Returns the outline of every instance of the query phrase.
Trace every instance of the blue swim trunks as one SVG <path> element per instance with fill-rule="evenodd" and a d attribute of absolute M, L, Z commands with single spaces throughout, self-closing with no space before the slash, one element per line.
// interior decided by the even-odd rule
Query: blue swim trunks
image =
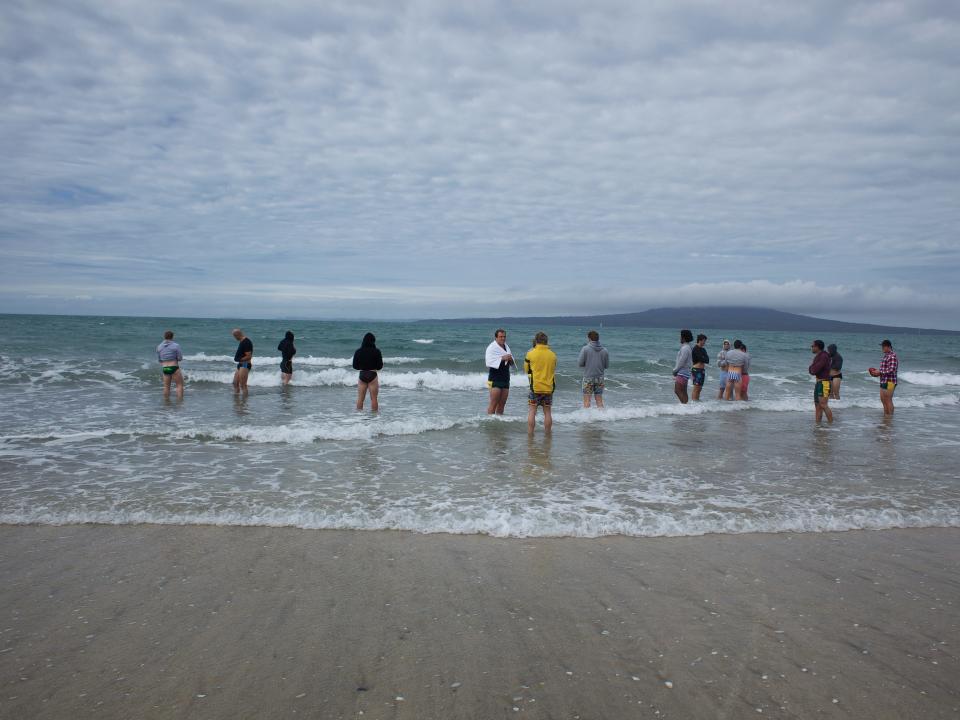
<path fill-rule="evenodd" d="M 705 368 L 693 368 L 691 372 L 692 372 L 692 379 L 693 385 L 698 386 L 703 386 L 705 381 Z"/>

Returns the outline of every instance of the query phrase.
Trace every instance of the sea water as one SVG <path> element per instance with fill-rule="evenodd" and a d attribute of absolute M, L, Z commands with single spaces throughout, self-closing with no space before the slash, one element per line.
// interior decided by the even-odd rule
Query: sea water
<path fill-rule="evenodd" d="M 577 356 L 589 327 L 507 327 L 509 345 L 521 359 L 537 329 L 546 331 L 559 359 L 552 435 L 526 432 L 526 376 L 515 374 L 505 416 L 488 417 L 484 350 L 496 328 L 485 324 L 383 323 L 0 315 L 0 523 L 147 523 L 290 526 L 305 528 L 403 529 L 428 533 L 481 533 L 500 536 L 692 535 L 710 533 L 826 531 L 862 528 L 960 526 L 960 336 L 892 336 L 901 364 L 894 418 L 883 417 L 876 382 L 865 371 L 880 362 L 879 335 L 823 334 L 845 358 L 841 401 L 831 401 L 836 422 L 815 427 L 809 362 L 811 334 L 707 329 L 711 361 L 701 402 L 682 406 L 674 398 L 671 371 L 678 347 L 677 330 L 596 327 L 611 356 L 603 410 L 583 409 Z M 749 402 L 718 402 L 715 358 L 723 337 L 747 341 L 753 359 Z M 369 330 L 384 354 L 379 413 L 357 412 L 352 354 Z M 169 327 L 184 350 L 184 401 L 163 400 L 155 348 Z M 231 389 L 235 326 L 241 326 L 256 345 L 248 397 L 237 397 Z M 282 387 L 276 345 L 288 328 L 296 334 L 293 384 Z"/>

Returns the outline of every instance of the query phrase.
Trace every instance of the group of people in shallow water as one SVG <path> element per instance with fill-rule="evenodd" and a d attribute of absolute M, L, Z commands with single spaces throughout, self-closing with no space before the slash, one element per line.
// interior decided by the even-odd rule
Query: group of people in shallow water
<path fill-rule="evenodd" d="M 528 381 L 528 429 L 533 432 L 538 410 L 543 409 L 545 431 L 552 428 L 553 395 L 556 388 L 557 354 L 550 348 L 547 334 L 541 331 L 536 334 L 523 362 Z M 673 369 L 674 393 L 681 403 L 699 401 L 710 361 L 706 348 L 707 336 L 701 333 L 694 339 L 691 329 L 681 329 L 680 346 Z M 840 399 L 843 359 L 834 343 L 825 347 L 822 339 L 812 341 L 811 350 L 815 357 L 807 372 L 815 377 L 814 400 L 816 422 L 834 420 L 828 399 Z M 725 339 L 718 355 L 719 385 L 717 400 L 748 401 L 751 357 L 746 344 L 738 338 L 731 343 Z M 489 391 L 488 414 L 503 414 L 509 394 L 511 374 L 517 366 L 504 329 L 498 328 L 485 352 Z M 582 368 L 581 389 L 584 409 L 591 406 L 591 397 L 597 408 L 604 408 L 605 373 L 609 366 L 609 353 L 601 344 L 597 330 L 590 330 L 578 356 L 578 367 Z M 367 332 L 353 357 L 352 366 L 358 373 L 356 410 L 362 410 L 369 393 L 371 410 L 378 411 L 379 373 L 384 363 L 374 335 Z M 184 379 L 179 365 L 184 355 L 171 330 L 167 330 L 156 352 L 162 369 L 163 397 L 168 398 L 174 385 L 178 400 L 184 396 Z M 893 393 L 897 384 L 898 360 L 889 339 L 881 343 L 883 354 L 879 368 L 869 368 L 869 374 L 880 379 L 880 398 L 886 415 L 893 415 Z M 231 332 L 238 345 L 234 358 L 236 365 L 232 383 L 235 392 L 246 394 L 249 374 L 252 369 L 253 343 L 238 327 Z M 296 354 L 293 331 L 287 331 L 277 347 L 281 354 L 280 370 L 282 385 L 287 386 L 293 378 L 293 358 Z"/>

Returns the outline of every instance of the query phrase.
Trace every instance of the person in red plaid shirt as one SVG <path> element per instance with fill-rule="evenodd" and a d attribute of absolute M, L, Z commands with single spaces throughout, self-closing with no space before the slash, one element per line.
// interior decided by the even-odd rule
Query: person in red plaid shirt
<path fill-rule="evenodd" d="M 884 354 L 879 367 L 880 397 L 885 415 L 894 415 L 893 394 L 897 384 L 898 358 L 894 351 L 890 340 L 886 339 L 880 343 Z"/>

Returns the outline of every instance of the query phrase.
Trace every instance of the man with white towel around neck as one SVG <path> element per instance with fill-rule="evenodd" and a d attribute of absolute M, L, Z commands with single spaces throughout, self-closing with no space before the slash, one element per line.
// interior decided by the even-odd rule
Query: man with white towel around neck
<path fill-rule="evenodd" d="M 504 329 L 500 328 L 495 331 L 494 340 L 487 347 L 485 353 L 485 363 L 488 368 L 488 377 L 489 399 L 487 414 L 495 414 L 502 415 L 509 395 L 510 381 L 510 369 L 515 363 L 509 347 L 506 343 L 506 333 Z"/>

